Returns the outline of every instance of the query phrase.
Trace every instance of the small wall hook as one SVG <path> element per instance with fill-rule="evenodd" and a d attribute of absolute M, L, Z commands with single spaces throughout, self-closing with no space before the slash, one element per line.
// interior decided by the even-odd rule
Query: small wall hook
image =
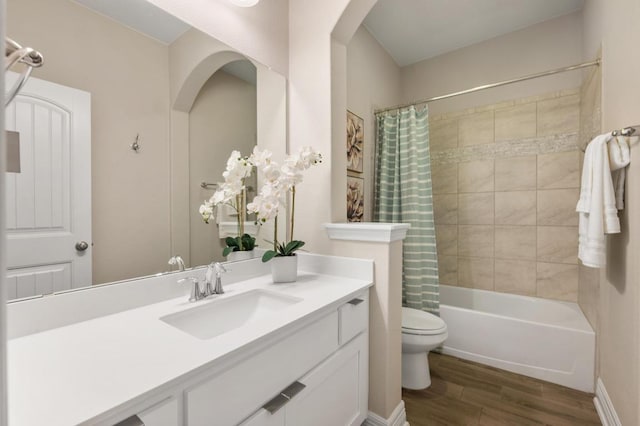
<path fill-rule="evenodd" d="M 139 143 L 139 134 L 137 134 L 135 140 L 130 146 L 131 149 L 137 153 L 140 151 L 141 147 Z"/>

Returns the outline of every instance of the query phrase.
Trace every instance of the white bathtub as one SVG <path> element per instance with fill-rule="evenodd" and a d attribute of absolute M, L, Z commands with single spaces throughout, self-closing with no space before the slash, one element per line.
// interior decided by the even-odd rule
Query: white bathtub
<path fill-rule="evenodd" d="M 577 304 L 495 292 L 440 285 L 440 313 L 448 328 L 449 336 L 443 347 L 443 353 L 588 392 L 594 392 L 595 334 Z"/>

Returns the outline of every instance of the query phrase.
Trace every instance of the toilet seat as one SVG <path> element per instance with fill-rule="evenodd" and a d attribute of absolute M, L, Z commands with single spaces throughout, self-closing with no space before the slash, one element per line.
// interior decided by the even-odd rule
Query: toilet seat
<path fill-rule="evenodd" d="M 447 329 L 445 322 L 440 318 L 430 313 L 415 309 L 406 307 L 402 307 L 402 333 L 417 335 L 435 335 L 445 333 Z"/>

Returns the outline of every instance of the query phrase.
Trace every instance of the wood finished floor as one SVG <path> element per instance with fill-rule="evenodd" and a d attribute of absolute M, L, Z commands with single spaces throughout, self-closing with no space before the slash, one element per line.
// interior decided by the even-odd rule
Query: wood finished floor
<path fill-rule="evenodd" d="M 601 425 L 592 400 L 593 395 L 546 382 L 468 361 L 431 352 L 429 356 L 432 384 L 428 389 L 419 391 L 403 389 L 403 399 L 406 405 L 407 419 L 411 426 L 470 425 L 492 426 L 509 425 L 517 426 L 540 425 L 562 426 L 567 425 Z"/>

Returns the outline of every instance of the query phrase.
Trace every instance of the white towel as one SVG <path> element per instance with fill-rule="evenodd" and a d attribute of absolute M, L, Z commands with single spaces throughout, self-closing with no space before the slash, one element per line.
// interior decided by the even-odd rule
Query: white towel
<path fill-rule="evenodd" d="M 597 268 L 606 265 L 605 246 L 605 234 L 620 232 L 620 226 L 617 214 L 615 195 L 611 173 L 607 143 L 613 138 L 609 133 L 595 137 L 588 145 L 585 154 L 581 183 L 580 199 L 577 204 L 576 210 L 579 214 L 579 251 L 578 256 L 585 266 Z"/>
<path fill-rule="evenodd" d="M 622 210 L 624 207 L 624 190 L 626 174 L 626 167 L 630 162 L 630 151 L 628 138 L 622 136 L 618 136 L 612 139 L 608 144 L 609 161 L 611 170 L 616 202 L 616 206 L 618 210 Z"/>

